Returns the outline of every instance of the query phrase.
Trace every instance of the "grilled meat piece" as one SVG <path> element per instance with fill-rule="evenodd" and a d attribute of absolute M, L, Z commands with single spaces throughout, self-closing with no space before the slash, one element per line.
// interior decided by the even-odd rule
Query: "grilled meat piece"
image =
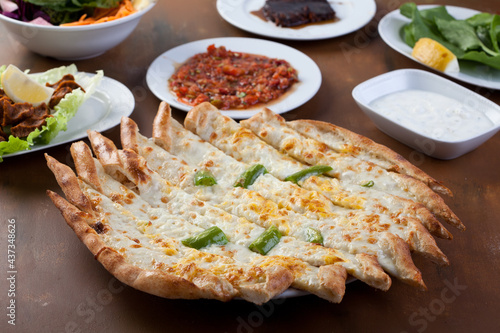
<path fill-rule="evenodd" d="M 329 20 L 333 19 L 335 16 L 335 12 L 327 0 L 267 0 L 262 10 L 265 17 L 279 26 L 286 27 L 292 27 L 301 25 Z"/>

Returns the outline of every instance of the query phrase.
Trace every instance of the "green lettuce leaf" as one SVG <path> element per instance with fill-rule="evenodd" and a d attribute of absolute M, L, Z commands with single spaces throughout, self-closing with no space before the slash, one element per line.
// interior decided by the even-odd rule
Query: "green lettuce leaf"
<path fill-rule="evenodd" d="M 10 135 L 8 141 L 6 141 L 0 142 L 0 162 L 2 162 L 3 161 L 2 156 L 6 154 L 9 154 L 14 153 L 19 151 L 28 150 L 30 145 L 27 141 Z"/>
<path fill-rule="evenodd" d="M 494 15 L 494 16 L 490 25 L 490 37 L 493 47 L 495 51 L 500 53 L 500 47 L 499 43 L 500 33 L 500 15 Z"/>

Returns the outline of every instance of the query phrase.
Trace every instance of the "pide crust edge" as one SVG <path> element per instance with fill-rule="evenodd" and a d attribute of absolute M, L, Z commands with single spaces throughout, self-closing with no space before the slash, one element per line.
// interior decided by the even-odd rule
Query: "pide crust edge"
<path fill-rule="evenodd" d="M 206 290 L 201 289 L 192 283 L 182 278 L 159 271 L 146 270 L 127 263 L 125 258 L 114 250 L 106 246 L 97 233 L 90 225 L 95 222 L 91 215 L 83 212 L 54 192 L 47 190 L 47 194 L 55 205 L 60 211 L 67 223 L 74 231 L 78 238 L 83 242 L 98 261 L 115 277 L 122 282 L 136 289 L 158 296 L 167 298 L 182 299 L 214 298 L 223 301 L 228 301 L 232 295 L 223 293 L 216 295 L 212 294 Z"/>

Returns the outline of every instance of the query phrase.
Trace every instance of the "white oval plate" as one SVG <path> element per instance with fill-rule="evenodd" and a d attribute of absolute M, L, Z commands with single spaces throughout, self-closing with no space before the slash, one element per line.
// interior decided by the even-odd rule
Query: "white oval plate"
<path fill-rule="evenodd" d="M 87 137 L 87 130 L 93 130 L 101 132 L 111 128 L 119 124 L 122 116 L 129 116 L 132 112 L 135 106 L 135 101 L 132 92 L 123 84 L 113 79 L 104 76 L 96 90 L 81 106 L 74 117 L 68 122 L 66 131 L 62 131 L 48 144 L 37 144 L 32 146 L 30 150 L 21 151 L 10 154 L 3 155 L 2 158 L 10 157 L 47 149 L 51 147 L 78 140 Z M 86 73 L 87 75 L 92 76 L 92 73 Z"/>
<path fill-rule="evenodd" d="M 398 9 L 388 14 L 380 21 L 378 30 L 381 37 L 385 43 L 398 52 L 417 62 L 419 62 L 411 56 L 412 48 L 405 43 L 401 35 L 401 29 L 412 20 L 401 15 Z M 452 78 L 468 83 L 483 87 L 494 89 L 500 89 L 500 71 L 487 66 L 470 62 L 460 62 L 460 73 L 450 73 L 436 72 L 444 74 Z M 478 11 L 466 8 L 451 6 L 446 6 L 446 8 L 451 15 L 458 19 L 464 19 L 479 13 Z M 437 5 L 423 5 L 418 7 L 419 10 L 435 7 Z"/>
<path fill-rule="evenodd" d="M 225 46 L 227 50 L 261 55 L 273 58 L 279 58 L 288 61 L 298 72 L 299 82 L 293 85 L 291 89 L 277 101 L 244 110 L 221 110 L 221 114 L 237 119 L 245 119 L 254 115 L 264 106 L 268 107 L 278 114 L 289 111 L 303 104 L 313 97 L 319 89 L 322 78 L 320 70 L 313 60 L 301 52 L 285 45 L 265 40 L 249 38 L 217 38 L 201 40 L 189 43 L 176 47 L 162 54 L 153 61 L 147 72 L 146 79 L 148 87 L 158 98 L 170 104 L 171 106 L 187 112 L 193 106 L 179 102 L 177 96 L 171 92 L 168 86 L 168 80 L 175 72 L 178 67 L 195 54 L 206 52 L 208 46 L 212 44 L 216 46 Z"/>
<path fill-rule="evenodd" d="M 272 22 L 265 21 L 252 13 L 252 11 L 256 11 L 261 9 L 265 3 L 265 0 L 217 0 L 217 9 L 220 15 L 229 23 L 241 29 L 255 34 L 283 39 L 296 40 L 315 40 L 331 38 L 341 36 L 357 30 L 367 24 L 374 16 L 376 12 L 376 4 L 374 0 L 333 0 L 329 1 L 339 20 L 334 22 L 316 25 L 309 25 L 302 28 L 294 28 L 278 27 Z"/>

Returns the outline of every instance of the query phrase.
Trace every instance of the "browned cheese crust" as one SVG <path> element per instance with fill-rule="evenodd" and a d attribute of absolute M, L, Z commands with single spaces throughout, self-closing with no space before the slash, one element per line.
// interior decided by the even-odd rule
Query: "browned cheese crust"
<path fill-rule="evenodd" d="M 339 295 L 344 295 L 346 287 L 345 283 L 340 283 L 340 281 L 346 281 L 347 275 L 346 269 L 339 265 L 324 265 L 319 268 L 319 274 L 320 280 L 323 285 L 327 286 L 326 290 L 331 291 L 329 298 L 334 298 L 340 302 Z"/>
<path fill-rule="evenodd" d="M 160 146 L 168 152 L 172 143 L 172 139 L 170 134 L 171 126 L 171 109 L 169 105 L 165 102 L 161 102 L 153 123 L 153 137 L 156 144 Z"/>

